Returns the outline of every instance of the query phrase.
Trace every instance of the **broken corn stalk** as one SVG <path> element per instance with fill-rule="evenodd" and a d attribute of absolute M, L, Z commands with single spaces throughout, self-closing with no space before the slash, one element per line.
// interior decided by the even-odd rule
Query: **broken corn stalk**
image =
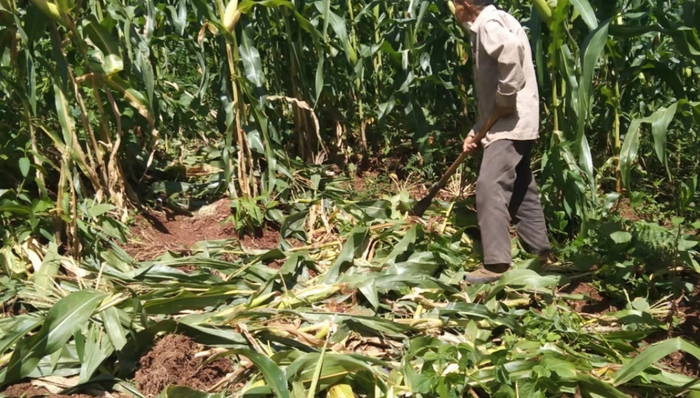
<path fill-rule="evenodd" d="M 312 303 L 320 301 L 333 295 L 342 289 L 344 285 L 342 284 L 336 284 L 332 285 L 317 285 L 294 292 L 291 291 L 278 298 L 273 305 L 275 307 L 280 309 L 293 308 L 304 303 Z"/>
<path fill-rule="evenodd" d="M 252 300 L 250 304 L 246 303 L 239 304 L 215 314 L 212 319 L 222 320 L 234 318 L 236 316 L 240 313 L 244 311 L 260 307 L 270 298 L 276 294 L 275 292 L 271 292 L 260 296 Z"/>

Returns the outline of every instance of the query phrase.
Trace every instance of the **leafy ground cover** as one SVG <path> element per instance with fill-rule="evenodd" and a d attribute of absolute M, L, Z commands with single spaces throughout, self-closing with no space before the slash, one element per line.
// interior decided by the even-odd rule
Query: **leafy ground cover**
<path fill-rule="evenodd" d="M 469 194 L 456 198 L 445 192 L 421 220 L 406 213 L 425 188 L 409 184 L 397 187 L 373 178 L 351 181 L 329 177 L 294 201 L 294 209 L 278 224 L 268 221 L 259 233 L 238 236 L 227 220 L 234 204 L 222 199 L 186 215 L 153 208 L 151 216 L 135 215 L 128 243 L 115 242 L 99 258 L 77 264 L 53 251 L 34 253 L 42 259 L 24 285 L 5 280 L 3 295 L 16 297 L 16 305 L 4 309 L 15 316 L 2 318 L 3 344 L 17 342 L 17 348 L 3 358 L 4 394 L 33 393 L 53 382 L 53 392 L 64 394 L 104 391 L 112 396 L 165 397 L 286 396 L 437 396 L 590 396 L 617 397 L 668 396 L 699 391 L 699 289 L 688 275 L 683 275 L 683 294 L 676 300 L 654 294 L 654 289 L 679 277 L 659 275 L 646 292 L 636 288 L 631 274 L 647 275 L 634 250 L 625 252 L 624 232 L 639 251 L 645 235 L 634 230 L 635 221 L 628 220 L 634 209 L 622 208 L 625 218 L 612 214 L 606 221 L 621 226 L 632 223 L 628 231 L 608 232 L 608 244 L 587 243 L 571 254 L 560 248 L 558 260 L 543 268 L 512 242 L 518 266 L 493 286 L 465 286 L 461 276 L 479 261 L 479 241 Z M 615 262 L 627 258 L 635 265 L 624 267 Z"/>

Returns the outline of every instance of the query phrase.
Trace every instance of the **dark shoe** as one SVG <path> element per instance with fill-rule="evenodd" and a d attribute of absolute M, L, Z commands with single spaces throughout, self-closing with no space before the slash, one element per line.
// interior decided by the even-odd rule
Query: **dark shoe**
<path fill-rule="evenodd" d="M 470 284 L 485 284 L 494 282 L 500 279 L 501 276 L 510 269 L 510 265 L 504 264 L 499 264 L 497 265 L 486 265 L 472 272 L 465 274 L 464 281 Z"/>
<path fill-rule="evenodd" d="M 537 260 L 539 263 L 542 269 L 546 269 L 558 263 L 558 260 L 555 255 L 552 251 L 545 251 L 547 252 L 540 253 L 537 258 Z"/>

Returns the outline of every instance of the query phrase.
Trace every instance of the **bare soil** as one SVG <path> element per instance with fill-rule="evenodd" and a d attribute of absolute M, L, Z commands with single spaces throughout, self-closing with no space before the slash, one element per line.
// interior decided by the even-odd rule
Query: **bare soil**
<path fill-rule="evenodd" d="M 280 237 L 279 231 L 273 229 L 269 227 L 261 231 L 257 236 L 245 235 L 241 241 L 241 244 L 245 247 L 251 249 L 259 249 L 270 250 L 276 248 L 278 245 Z"/>
<path fill-rule="evenodd" d="M 224 221 L 231 215 L 230 200 L 222 199 L 201 209 L 192 215 L 178 214 L 168 209 L 160 211 L 150 210 L 136 216 L 131 230 L 132 238 L 127 244 L 122 246 L 125 251 L 137 261 L 146 261 L 157 257 L 168 251 L 185 254 L 189 252 L 191 246 L 200 241 L 211 240 L 239 239 L 232 223 Z M 276 247 L 279 241 L 279 232 L 272 227 L 268 227 L 253 237 L 246 235 L 240 241 L 243 246 L 253 249 L 272 249 Z M 181 268 L 186 272 L 191 270 L 186 267 Z"/>
<path fill-rule="evenodd" d="M 200 241 L 207 240 L 228 239 L 236 235 L 232 224 L 223 223 L 230 214 L 231 210 L 226 200 L 221 200 L 208 207 L 209 211 L 190 216 L 185 214 L 177 214 L 168 208 L 161 211 L 150 210 L 136 216 L 134 224 L 131 228 L 132 239 L 123 249 L 137 261 L 146 261 L 161 255 L 170 250 L 177 252 L 187 251 L 194 244 Z"/>
<path fill-rule="evenodd" d="M 577 313 L 598 314 L 617 311 L 618 309 L 609 298 L 602 296 L 595 287 L 587 283 L 578 281 L 574 281 L 565 287 L 560 291 L 561 293 L 574 295 L 581 294 L 589 298 L 582 300 L 570 301 L 569 304 Z"/>
<path fill-rule="evenodd" d="M 11 385 L 1 392 L 8 398 L 52 398 L 96 398 L 94 397 L 107 398 L 111 397 L 116 398 L 125 398 L 128 396 L 114 393 L 109 395 L 105 394 L 96 396 L 84 394 L 77 394 L 67 395 L 53 394 L 43 387 L 38 387 L 28 382 Z"/>
<path fill-rule="evenodd" d="M 668 333 L 659 333 L 656 339 L 661 340 L 669 338 L 680 337 L 696 345 L 700 345 L 700 285 L 697 285 L 689 301 L 680 305 L 677 315 L 683 318 L 679 326 Z M 700 360 L 689 354 L 682 352 L 676 352 L 661 360 L 662 363 L 679 372 L 692 377 L 700 377 Z"/>
<path fill-rule="evenodd" d="M 639 348 L 640 352 L 652 344 L 671 338 L 679 337 L 700 346 L 700 285 L 697 285 L 690 299 L 679 307 L 677 315 L 683 319 L 677 327 L 667 332 L 656 333 L 642 341 Z M 593 286 L 586 282 L 573 282 L 562 289 L 561 293 L 572 294 L 582 294 L 588 298 L 584 300 L 569 301 L 569 305 L 577 312 L 591 314 L 601 314 L 620 310 L 611 302 L 610 298 L 604 296 Z M 678 351 L 662 359 L 660 363 L 670 368 L 675 372 L 692 377 L 700 377 L 700 360 L 691 355 L 684 352 Z"/>
<path fill-rule="evenodd" d="M 357 194 L 368 194 L 374 197 L 380 197 L 382 193 L 396 193 L 397 189 L 392 183 L 380 181 L 380 173 L 375 171 L 366 171 L 360 176 L 356 176 L 350 181 L 341 185 L 345 189 L 355 192 Z M 424 198 L 429 192 L 430 187 L 439 181 L 427 181 L 429 180 L 420 181 L 412 180 L 412 183 L 407 186 L 407 190 L 411 198 L 418 201 Z M 444 201 L 450 201 L 456 199 L 452 196 L 444 188 L 437 193 L 435 198 Z M 385 171 L 381 173 L 387 177 L 390 173 Z M 401 181 L 406 182 L 402 179 Z"/>
<path fill-rule="evenodd" d="M 137 388 L 144 394 L 151 397 L 157 396 L 162 390 L 171 385 L 185 386 L 198 390 L 206 390 L 212 387 L 234 369 L 232 362 L 226 359 L 222 358 L 200 367 L 205 358 L 196 358 L 195 354 L 205 349 L 185 335 L 170 334 L 159 340 L 155 346 L 140 359 L 139 366 L 134 378 Z"/>

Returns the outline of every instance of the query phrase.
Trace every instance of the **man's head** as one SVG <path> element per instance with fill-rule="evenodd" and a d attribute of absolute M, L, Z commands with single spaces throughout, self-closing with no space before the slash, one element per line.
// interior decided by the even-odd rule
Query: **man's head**
<path fill-rule="evenodd" d="M 486 7 L 494 4 L 494 0 L 453 0 L 455 7 L 455 12 L 458 19 L 460 23 L 469 25 L 475 21 L 481 11 Z"/>

